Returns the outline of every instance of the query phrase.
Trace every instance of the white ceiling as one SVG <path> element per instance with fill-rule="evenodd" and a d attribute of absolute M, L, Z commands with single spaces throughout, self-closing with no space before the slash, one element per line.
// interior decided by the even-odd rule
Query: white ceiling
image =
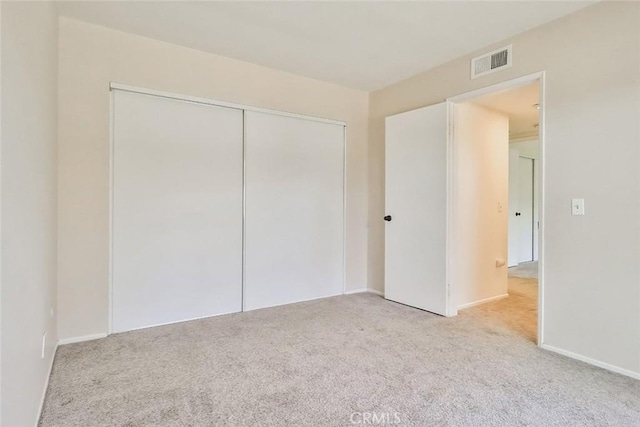
<path fill-rule="evenodd" d="M 539 86 L 537 82 L 527 85 L 483 96 L 472 101 L 473 102 L 501 112 L 509 115 L 509 132 L 511 138 L 517 138 L 529 136 L 534 136 L 538 134 L 539 110 L 534 106 L 539 103 Z"/>
<path fill-rule="evenodd" d="M 349 87 L 370 91 L 381 88 L 516 34 L 571 13 L 592 3 L 581 1 L 512 1 L 506 2 L 470 1 L 412 2 L 287 2 L 101 1 L 60 2 L 61 15 L 144 36 Z"/>

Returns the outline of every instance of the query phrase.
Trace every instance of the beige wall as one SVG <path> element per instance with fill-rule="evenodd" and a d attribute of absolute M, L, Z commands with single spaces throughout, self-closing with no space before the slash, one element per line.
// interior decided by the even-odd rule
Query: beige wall
<path fill-rule="evenodd" d="M 1 2 L 2 57 L 1 76 L 1 210 L 1 353 L 1 426 L 32 426 L 36 424 L 57 339 L 55 321 L 49 314 L 56 304 L 56 184 L 57 88 L 57 16 L 55 4 L 44 2 Z M 44 359 L 41 357 L 42 337 L 46 331 L 47 337 Z"/>
<path fill-rule="evenodd" d="M 507 295 L 507 266 L 508 196 L 509 124 L 509 119 L 507 115 L 468 102 L 455 105 L 457 122 L 454 146 L 454 167 L 456 171 L 453 232 L 455 236 L 453 278 L 455 296 L 458 306 L 467 306 L 491 298 Z M 496 260 L 505 260 L 505 265 L 496 268 Z M 498 203 L 502 207 L 499 212 Z"/>
<path fill-rule="evenodd" d="M 513 42 L 513 67 L 475 80 L 469 78 L 469 60 L 475 53 L 370 94 L 369 196 L 369 222 L 368 283 L 371 288 L 382 291 L 384 287 L 384 224 L 384 116 L 440 102 L 448 97 L 542 70 L 546 71 L 546 139 L 545 144 L 546 178 L 544 211 L 546 232 L 545 253 L 544 344 L 640 374 L 640 176 L 639 169 L 640 143 L 640 4 L 633 2 L 601 2 L 561 19 L 488 47 L 484 52 Z M 573 196 L 585 198 L 587 216 L 575 217 L 570 215 L 570 200 Z"/>
<path fill-rule="evenodd" d="M 109 205 L 108 188 L 109 166 L 109 81 L 159 90 L 347 121 L 347 290 L 366 288 L 368 94 L 363 92 L 193 50 L 68 19 L 63 17 L 60 22 L 59 135 L 59 328 L 60 338 L 64 339 L 108 332 L 108 283 Z"/>

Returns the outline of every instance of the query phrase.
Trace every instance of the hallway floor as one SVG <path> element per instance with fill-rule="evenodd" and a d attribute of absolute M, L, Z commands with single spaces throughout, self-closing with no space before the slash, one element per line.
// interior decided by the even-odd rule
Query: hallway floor
<path fill-rule="evenodd" d="M 536 278 L 525 278 L 512 276 L 510 275 L 508 279 L 508 291 L 509 297 L 461 311 L 460 313 L 464 313 L 469 314 L 487 323 L 506 328 L 520 335 L 533 343 L 537 343 L 537 329 L 538 313 L 537 309 L 538 301 L 538 283 Z"/>
<path fill-rule="evenodd" d="M 523 263 L 508 269 L 508 298 L 503 299 L 464 310 L 463 312 L 474 316 L 485 322 L 506 328 L 534 343 L 537 343 L 537 331 L 538 313 L 537 309 L 538 301 L 538 282 L 537 278 L 538 268 L 538 261 Z"/>
<path fill-rule="evenodd" d="M 537 279 L 538 275 L 538 261 L 534 261 L 530 262 L 522 263 L 516 266 L 508 268 L 508 273 L 509 277 L 530 278 Z"/>

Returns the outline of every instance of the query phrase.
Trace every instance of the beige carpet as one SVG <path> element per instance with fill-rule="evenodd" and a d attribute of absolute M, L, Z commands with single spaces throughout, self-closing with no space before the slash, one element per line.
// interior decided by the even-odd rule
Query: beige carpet
<path fill-rule="evenodd" d="M 538 291 L 537 279 L 531 278 L 508 277 L 508 289 L 509 297 L 504 299 L 474 307 L 463 311 L 463 313 L 472 316 L 482 322 L 499 327 L 507 329 L 534 343 L 537 343 L 537 313 Z"/>
<path fill-rule="evenodd" d="M 40 426 L 346 426 L 367 424 L 413 426 L 640 426 L 640 382 L 536 348 L 532 340 L 535 336 L 535 308 L 527 300 L 536 287 L 522 278 L 512 283 L 512 297 L 464 311 L 457 318 L 445 318 L 388 301 L 372 294 L 349 295 L 114 335 L 101 340 L 63 346 L 58 349 Z"/>
<path fill-rule="evenodd" d="M 509 277 L 529 278 L 534 279 L 538 277 L 538 261 L 531 262 L 521 263 L 516 266 L 508 268 L 508 273 Z"/>

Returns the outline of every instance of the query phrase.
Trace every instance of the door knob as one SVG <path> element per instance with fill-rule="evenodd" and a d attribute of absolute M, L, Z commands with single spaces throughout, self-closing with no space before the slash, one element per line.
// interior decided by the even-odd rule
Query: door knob
<path fill-rule="evenodd" d="M 515 215 L 516 216 L 521 216 L 521 213 L 520 212 L 516 212 Z"/>
<path fill-rule="evenodd" d="M 392 216 L 388 215 L 383 218 L 383 219 L 388 222 L 390 222 L 392 220 Z"/>

